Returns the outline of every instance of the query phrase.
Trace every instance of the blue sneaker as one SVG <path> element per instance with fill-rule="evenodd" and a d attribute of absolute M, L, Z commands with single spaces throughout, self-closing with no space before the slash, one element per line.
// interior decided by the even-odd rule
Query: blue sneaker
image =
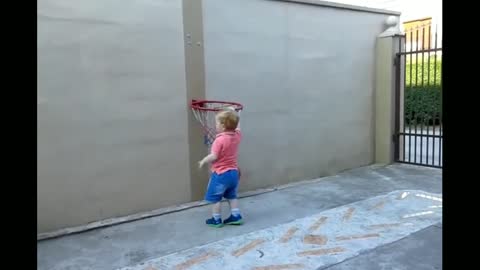
<path fill-rule="evenodd" d="M 212 217 L 212 218 L 206 220 L 206 224 L 211 227 L 219 228 L 223 227 L 223 224 L 221 219 L 217 220 L 216 219 Z"/>
<path fill-rule="evenodd" d="M 241 225 L 243 224 L 243 220 L 241 215 L 236 216 L 230 215 L 230 217 L 225 220 L 224 223 L 224 224 L 229 225 Z"/>

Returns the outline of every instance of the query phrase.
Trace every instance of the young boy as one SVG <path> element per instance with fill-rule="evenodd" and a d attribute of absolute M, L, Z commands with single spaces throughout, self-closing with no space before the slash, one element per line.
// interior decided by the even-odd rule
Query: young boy
<path fill-rule="evenodd" d="M 216 116 L 216 122 L 217 136 L 211 147 L 211 153 L 204 158 L 199 163 L 199 168 L 203 167 L 207 163 L 212 163 L 210 180 L 207 189 L 205 197 L 206 201 L 213 204 L 212 214 L 212 218 L 206 220 L 206 225 L 219 228 L 225 224 L 230 225 L 239 225 L 244 224 L 238 206 L 237 194 L 239 179 L 239 171 L 237 162 L 238 150 L 241 139 L 241 133 L 239 127 L 239 117 L 234 110 L 228 110 L 219 112 Z M 221 213 L 221 201 L 224 196 L 228 200 L 231 211 L 231 215 L 222 224 Z"/>

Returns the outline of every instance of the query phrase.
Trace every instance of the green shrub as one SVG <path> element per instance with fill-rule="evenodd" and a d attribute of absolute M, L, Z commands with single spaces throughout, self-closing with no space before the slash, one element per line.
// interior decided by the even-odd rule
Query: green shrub
<path fill-rule="evenodd" d="M 438 124 L 441 114 L 441 86 L 436 86 L 434 87 L 410 87 L 405 89 L 405 121 L 407 125 L 422 124 L 427 125 Z"/>
<path fill-rule="evenodd" d="M 405 101 L 405 124 L 409 125 L 422 124 L 427 125 L 438 124 L 441 116 L 441 97 L 442 93 L 441 78 L 441 60 L 437 59 L 436 64 L 432 56 L 429 66 L 426 58 L 423 66 L 419 56 L 419 62 L 411 64 L 407 62 L 406 70 Z"/>
<path fill-rule="evenodd" d="M 437 59 L 436 64 L 433 57 L 430 58 L 430 64 L 426 58 L 423 62 L 423 66 L 421 60 L 416 63 L 411 63 L 407 62 L 405 74 L 406 78 L 406 86 L 411 87 L 419 86 L 436 85 L 441 85 L 442 63 L 441 59 Z"/>

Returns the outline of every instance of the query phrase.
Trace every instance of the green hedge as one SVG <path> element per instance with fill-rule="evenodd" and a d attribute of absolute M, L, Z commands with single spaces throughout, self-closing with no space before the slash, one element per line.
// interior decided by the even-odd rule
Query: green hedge
<path fill-rule="evenodd" d="M 405 95 L 405 120 L 407 125 L 414 124 L 422 124 L 427 125 L 438 124 L 439 122 L 441 110 L 441 89 L 440 85 L 435 87 L 420 87 L 406 88 Z"/>
<path fill-rule="evenodd" d="M 428 85 L 432 86 L 437 85 L 435 86 L 441 85 L 442 63 L 441 59 L 437 59 L 436 63 L 435 65 L 434 57 L 431 56 L 430 63 L 425 59 L 422 66 L 422 61 L 417 62 L 417 64 L 413 63 L 411 64 L 407 60 L 406 71 L 406 85 L 415 87 L 416 86 L 422 86 L 422 78 L 423 80 L 423 87 Z"/>
<path fill-rule="evenodd" d="M 430 66 L 426 60 L 425 61 L 422 69 L 422 63 L 414 64 L 407 63 L 406 71 L 405 104 L 405 121 L 407 125 L 422 124 L 427 125 L 438 124 L 441 116 L 441 97 L 442 93 L 441 88 L 441 60 L 437 60 L 436 66 L 432 58 L 430 60 Z M 422 84 L 422 74 L 423 76 L 423 87 Z M 430 67 L 430 75 L 428 73 Z"/>

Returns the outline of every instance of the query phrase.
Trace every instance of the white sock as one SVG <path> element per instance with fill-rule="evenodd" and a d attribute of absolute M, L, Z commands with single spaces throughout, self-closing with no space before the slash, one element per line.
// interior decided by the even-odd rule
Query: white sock
<path fill-rule="evenodd" d="M 240 216 L 240 212 L 239 208 L 233 208 L 235 209 L 231 209 L 231 214 L 236 217 Z"/>

